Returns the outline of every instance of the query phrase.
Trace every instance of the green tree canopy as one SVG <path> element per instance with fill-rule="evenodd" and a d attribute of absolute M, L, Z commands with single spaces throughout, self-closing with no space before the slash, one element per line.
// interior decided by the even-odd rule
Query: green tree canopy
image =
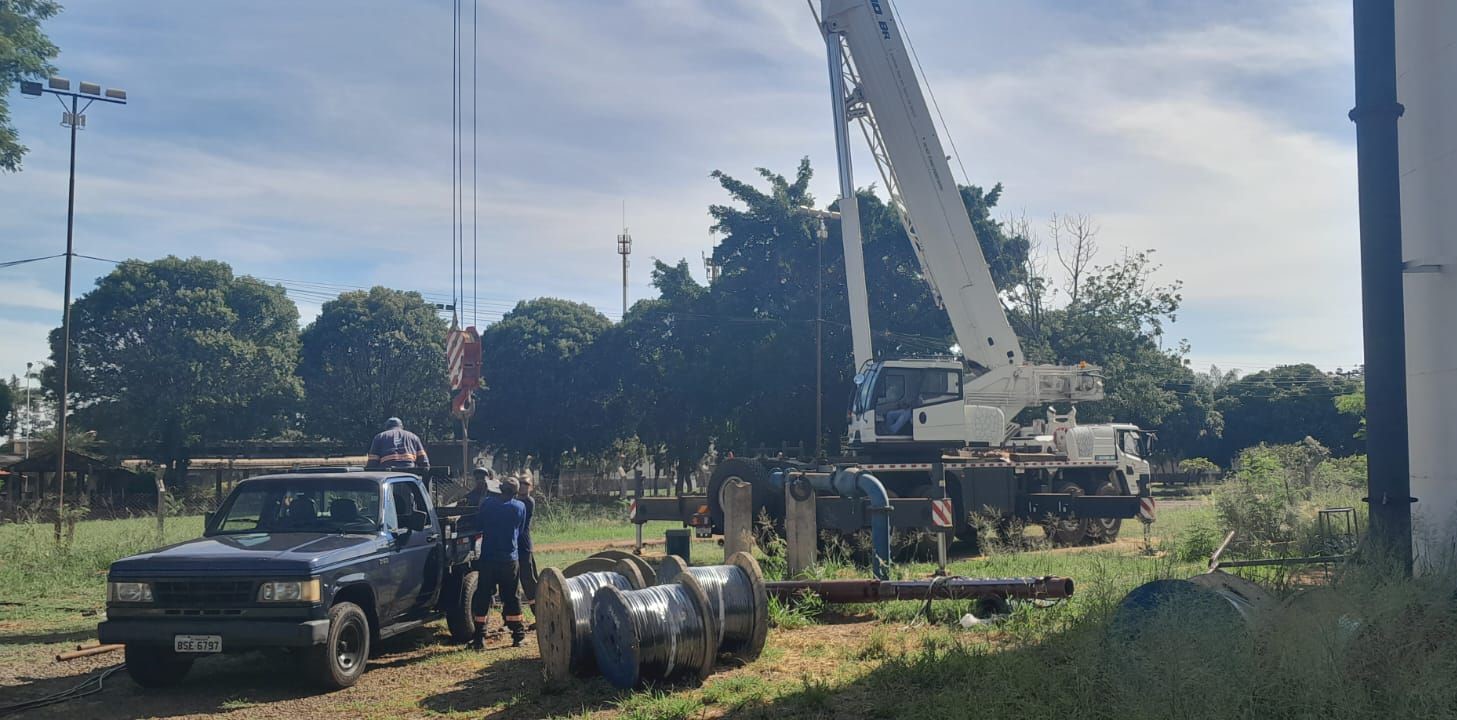
<path fill-rule="evenodd" d="M 448 325 L 418 293 L 375 287 L 367 291 L 347 292 L 323 305 L 320 315 L 303 331 L 299 371 L 307 400 L 305 427 L 310 433 L 363 447 L 389 417 L 397 416 L 421 436 L 441 435 L 449 428 L 445 346 Z"/>
<path fill-rule="evenodd" d="M 1335 398 L 1361 391 L 1362 385 L 1359 375 L 1326 372 L 1308 363 L 1278 367 L 1248 375 L 1227 386 L 1217 404 L 1226 422 L 1224 456 L 1214 459 L 1227 461 L 1242 449 L 1261 443 L 1280 444 L 1299 443 L 1309 436 L 1338 456 L 1349 455 L 1362 447 L 1356 436 L 1361 428 L 1361 414 L 1340 412 Z"/>
<path fill-rule="evenodd" d="M 629 429 L 607 426 L 599 389 L 591 382 L 592 374 L 583 362 L 583 355 L 611 324 L 608 319 L 589 305 L 553 298 L 543 298 L 519 303 L 482 334 L 482 372 L 484 384 L 470 434 L 509 450 L 536 455 L 542 463 L 544 475 L 554 477 L 563 451 L 595 452 L 607 448 L 617 437 L 631 434 Z"/>
<path fill-rule="evenodd" d="M 7 97 L 21 80 L 40 80 L 53 71 L 50 62 L 60 52 L 41 29 L 41 23 L 60 11 L 61 6 L 51 0 L 4 0 L 0 5 L 0 171 L 16 172 L 20 170 L 22 158 L 27 150 L 19 141 L 18 134 L 11 122 Z"/>
<path fill-rule="evenodd" d="M 203 443 L 253 438 L 277 433 L 295 409 L 301 390 L 295 373 L 298 359 L 298 312 L 281 287 L 235 275 L 226 263 L 195 258 L 185 260 L 170 256 L 153 262 L 124 261 L 72 305 L 70 392 L 78 423 L 100 431 L 120 451 L 152 458 L 174 470 L 186 464 L 191 448 Z M 60 329 L 50 333 L 52 365 L 44 370 L 43 381 L 54 393 L 59 387 Z"/>

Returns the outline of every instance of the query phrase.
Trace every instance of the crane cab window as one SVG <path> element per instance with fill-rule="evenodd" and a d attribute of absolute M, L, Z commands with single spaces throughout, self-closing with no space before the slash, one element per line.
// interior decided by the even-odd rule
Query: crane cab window
<path fill-rule="evenodd" d="M 1126 430 L 1120 432 L 1120 444 L 1123 452 L 1128 455 L 1135 457 L 1140 457 L 1144 454 L 1140 434 L 1136 431 Z"/>

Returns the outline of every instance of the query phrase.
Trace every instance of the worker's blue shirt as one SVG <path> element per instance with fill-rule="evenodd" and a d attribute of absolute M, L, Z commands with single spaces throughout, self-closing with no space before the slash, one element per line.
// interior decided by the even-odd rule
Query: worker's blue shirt
<path fill-rule="evenodd" d="M 518 543 L 520 552 L 533 552 L 533 547 L 530 532 L 535 503 L 533 499 L 528 496 L 524 498 L 518 496 L 517 501 L 523 503 L 525 510 L 524 523 L 520 533 Z"/>
<path fill-rule="evenodd" d="M 526 508 L 519 500 L 497 496 L 489 496 L 480 505 L 477 515 L 477 520 L 484 533 L 481 551 L 482 559 L 488 561 L 518 561 L 519 538 L 526 523 Z"/>

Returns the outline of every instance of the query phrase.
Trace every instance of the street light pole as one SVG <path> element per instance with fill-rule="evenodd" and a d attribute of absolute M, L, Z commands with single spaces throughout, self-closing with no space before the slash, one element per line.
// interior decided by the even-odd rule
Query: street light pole
<path fill-rule="evenodd" d="M 72 268 L 74 253 L 73 243 L 77 131 L 85 122 L 84 112 L 96 100 L 117 104 L 126 104 L 127 94 L 123 89 L 109 88 L 104 91 L 98 83 L 83 82 L 79 83 L 79 92 L 72 92 L 70 80 L 52 76 L 43 88 L 39 82 L 21 81 L 21 94 L 37 97 L 47 93 L 57 96 L 70 98 L 69 112 L 63 112 L 62 125 L 70 128 L 70 147 L 63 311 L 61 365 L 61 382 L 57 423 L 59 446 L 57 462 L 57 513 L 55 523 L 55 539 L 59 543 L 63 538 L 64 496 L 68 439 L 68 404 Z M 79 100 L 84 98 L 88 101 L 86 107 L 79 106 Z M 64 109 L 65 101 L 61 100 Z"/>
<path fill-rule="evenodd" d="M 25 377 L 25 412 L 22 424 L 22 432 L 25 436 L 25 446 L 24 455 L 25 459 L 29 459 L 30 453 L 30 447 L 33 442 L 34 432 L 33 407 L 31 402 L 30 385 L 33 363 L 27 361 Z"/>
<path fill-rule="evenodd" d="M 80 120 L 77 96 L 71 96 L 71 113 L 67 119 L 70 130 L 70 150 L 63 308 L 61 371 L 61 384 L 59 398 L 58 436 L 59 444 L 57 467 L 57 513 L 55 525 L 55 538 L 58 543 L 62 540 L 64 509 L 64 497 L 67 443 L 70 329 L 73 250 L 76 151 L 77 131 Z"/>

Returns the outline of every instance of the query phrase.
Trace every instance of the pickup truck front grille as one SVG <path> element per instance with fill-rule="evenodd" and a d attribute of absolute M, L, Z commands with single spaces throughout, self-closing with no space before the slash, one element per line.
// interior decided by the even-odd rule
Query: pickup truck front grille
<path fill-rule="evenodd" d="M 255 583 L 249 580 L 169 580 L 153 582 L 153 591 L 156 603 L 163 607 L 177 607 L 200 608 L 235 606 L 253 604 Z"/>

